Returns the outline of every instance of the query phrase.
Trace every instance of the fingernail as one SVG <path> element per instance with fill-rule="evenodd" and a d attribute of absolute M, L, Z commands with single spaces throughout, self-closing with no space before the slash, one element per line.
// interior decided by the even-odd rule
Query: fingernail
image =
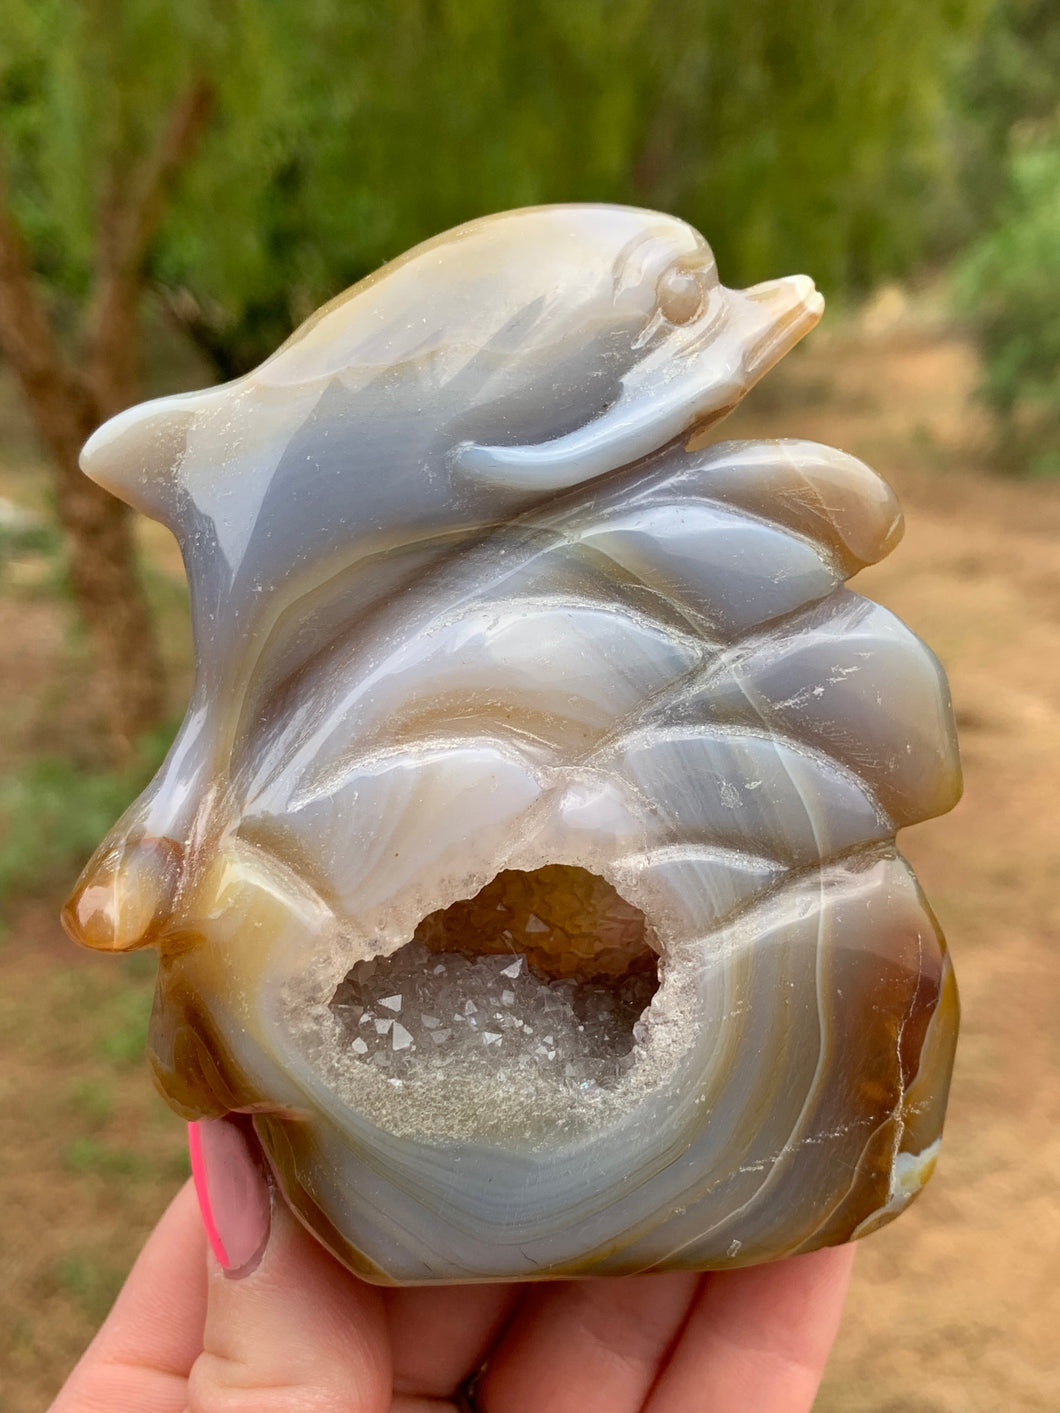
<path fill-rule="evenodd" d="M 188 1124 L 188 1137 L 193 1179 L 209 1243 L 218 1262 L 229 1277 L 238 1278 L 249 1274 L 257 1267 L 267 1244 L 270 1227 L 270 1194 L 256 1142 L 248 1127 L 231 1119 L 204 1119 Z"/>

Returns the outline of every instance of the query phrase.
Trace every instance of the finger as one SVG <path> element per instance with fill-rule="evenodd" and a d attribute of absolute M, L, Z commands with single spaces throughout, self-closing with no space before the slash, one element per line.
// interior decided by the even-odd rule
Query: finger
<path fill-rule="evenodd" d="M 760 1413 L 809 1413 L 837 1330 L 853 1259 L 853 1246 L 825 1249 L 772 1264 L 706 1277 L 678 1344 L 648 1401 L 644 1413 Z"/>
<path fill-rule="evenodd" d="M 188 1387 L 189 1413 L 326 1413 L 385 1413 L 390 1404 L 390 1370 L 385 1321 L 380 1292 L 348 1274 L 303 1230 L 281 1199 L 272 1202 L 270 1232 L 261 1259 L 237 1279 L 223 1269 L 215 1254 L 208 1256 L 207 1301 L 202 1351 L 191 1370 Z M 264 1183 L 255 1154 L 245 1141 L 242 1147 L 228 1143 L 226 1162 L 245 1165 L 244 1171 L 207 1183 L 212 1195 L 250 1191 L 254 1183 Z M 232 1252 L 229 1215 L 223 1208 L 211 1213 L 222 1247 Z M 207 1130 L 206 1168 L 214 1151 L 211 1130 Z M 252 1208 L 262 1197 L 260 1190 L 250 1203 Z"/>
<path fill-rule="evenodd" d="M 393 1353 L 393 1381 L 395 1394 L 414 1394 L 436 1398 L 452 1396 L 460 1385 L 479 1368 L 510 1318 L 520 1298 L 520 1288 L 509 1285 L 473 1285 L 458 1287 L 407 1289 L 384 1292 Z"/>
<path fill-rule="evenodd" d="M 140 1254 L 107 1319 L 52 1406 L 52 1413 L 180 1413 L 185 1408 L 187 1376 L 199 1351 L 206 1306 L 205 1239 L 192 1185 L 188 1182 L 172 1202 Z"/>
<path fill-rule="evenodd" d="M 692 1273 L 675 1273 L 565 1282 L 534 1287 L 493 1354 L 476 1390 L 476 1401 L 483 1410 L 497 1409 L 509 1413 L 592 1413 L 637 1413 L 683 1323 L 700 1278 Z"/>

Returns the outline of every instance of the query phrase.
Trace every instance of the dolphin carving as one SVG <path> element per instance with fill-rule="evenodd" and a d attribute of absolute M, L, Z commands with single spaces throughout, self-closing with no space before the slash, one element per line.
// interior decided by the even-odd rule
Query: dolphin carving
<path fill-rule="evenodd" d="M 960 786 L 945 678 L 930 651 L 888 613 L 845 589 L 844 580 L 894 547 L 902 522 L 890 489 L 856 458 L 803 441 L 703 443 L 703 436 L 820 317 L 823 302 L 805 275 L 727 290 L 704 239 L 681 219 L 626 207 L 570 204 L 488 216 L 418 246 L 319 310 L 257 369 L 226 386 L 154 400 L 111 419 L 84 447 L 85 472 L 177 535 L 189 575 L 197 671 L 186 720 L 160 773 L 90 860 L 63 914 L 75 939 L 107 951 L 157 945 L 162 959 L 149 1049 L 160 1088 L 185 1117 L 248 1113 L 289 1201 L 334 1252 L 369 1279 L 414 1282 L 738 1265 L 860 1235 L 898 1213 L 934 1166 L 956 1029 L 956 987 L 941 935 L 893 841 L 897 828 L 950 808 Z M 521 956 L 481 1038 L 448 994 L 446 965 L 481 978 L 498 946 Z M 550 1017 L 574 986 L 582 1015 L 630 1016 L 605 1036 L 568 1008 L 560 1042 L 509 1051 L 507 1006 Z M 424 1021 L 385 1012 L 415 995 Z M 424 937 L 451 960 L 421 966 Z"/>

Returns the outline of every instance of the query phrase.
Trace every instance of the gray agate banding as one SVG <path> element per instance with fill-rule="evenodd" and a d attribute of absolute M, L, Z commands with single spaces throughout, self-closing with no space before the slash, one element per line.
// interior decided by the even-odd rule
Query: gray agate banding
<path fill-rule="evenodd" d="M 249 1112 L 287 1198 L 317 1236 L 356 1271 L 379 1282 L 433 1282 L 731 1267 L 849 1240 L 887 1222 L 917 1194 L 935 1164 L 958 1019 L 953 974 L 938 927 L 894 841 L 898 828 L 950 809 L 961 788 L 946 680 L 931 652 L 890 614 L 843 585 L 895 545 L 902 525 L 892 492 L 856 458 L 804 441 L 703 443 L 703 434 L 820 318 L 822 300 L 802 275 L 735 292 L 720 285 L 708 245 L 681 220 L 625 207 L 567 206 L 512 212 L 474 222 L 416 248 L 327 305 L 262 366 L 233 384 L 137 406 L 103 426 L 84 448 L 85 472 L 177 534 L 190 580 L 197 672 L 187 718 L 163 768 L 88 864 L 63 918 L 77 940 L 110 951 L 155 944 L 162 958 L 149 1050 L 163 1094 L 187 1118 Z"/>

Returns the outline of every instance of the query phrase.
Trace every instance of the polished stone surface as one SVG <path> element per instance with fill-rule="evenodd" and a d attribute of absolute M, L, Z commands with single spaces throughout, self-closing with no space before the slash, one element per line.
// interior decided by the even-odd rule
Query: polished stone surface
<path fill-rule="evenodd" d="M 819 318 L 823 303 L 805 276 L 725 290 L 703 238 L 677 219 L 623 207 L 572 206 L 513 212 L 475 222 L 420 246 L 326 306 L 258 369 L 233 384 L 135 407 L 99 429 L 83 453 L 87 473 L 177 533 L 191 584 L 198 675 L 185 724 L 160 774 L 98 850 L 64 914 L 72 935 L 104 950 L 157 944 L 162 960 L 150 1055 L 163 1092 L 187 1117 L 250 1110 L 290 1202 L 337 1255 L 371 1279 L 412 1282 L 735 1266 L 849 1239 L 886 1222 L 914 1197 L 935 1164 L 957 1025 L 956 985 L 939 930 L 893 839 L 898 828 L 951 808 L 961 788 L 945 677 L 931 652 L 888 612 L 844 588 L 845 579 L 894 548 L 902 523 L 890 489 L 853 456 L 802 441 L 713 443 L 706 432 Z"/>

